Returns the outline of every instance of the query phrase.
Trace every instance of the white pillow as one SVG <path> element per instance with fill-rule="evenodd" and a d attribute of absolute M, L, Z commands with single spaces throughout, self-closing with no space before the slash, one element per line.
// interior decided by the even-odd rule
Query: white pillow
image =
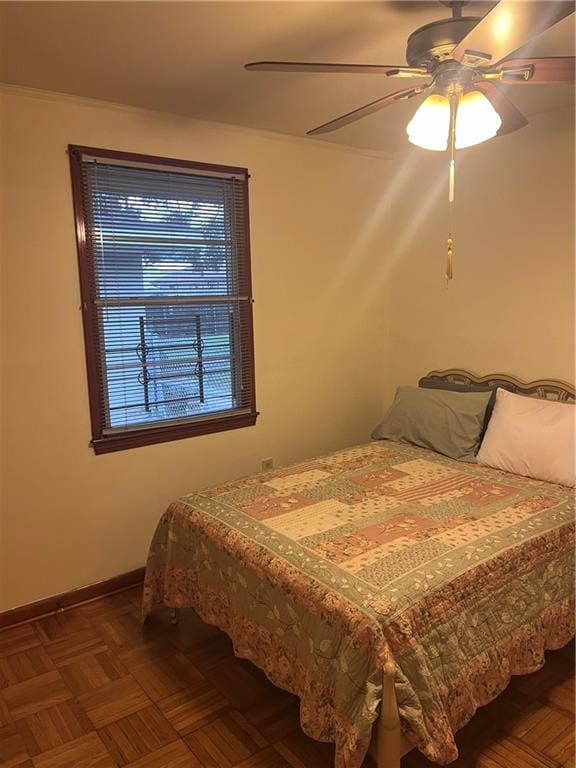
<path fill-rule="evenodd" d="M 576 407 L 570 404 L 517 395 L 498 387 L 494 410 L 477 457 L 478 464 L 489 466 L 509 472 L 567 486 L 576 486 L 575 436 L 576 430 Z"/>

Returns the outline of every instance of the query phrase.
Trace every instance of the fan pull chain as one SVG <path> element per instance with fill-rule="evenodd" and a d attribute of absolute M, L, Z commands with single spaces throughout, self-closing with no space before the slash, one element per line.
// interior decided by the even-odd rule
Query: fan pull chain
<path fill-rule="evenodd" d="M 449 282 L 453 277 L 453 254 L 452 223 L 454 201 L 455 179 L 455 161 L 452 159 L 449 166 L 449 232 L 447 242 L 446 281 L 447 279 L 447 286 Z"/>
<path fill-rule="evenodd" d="M 450 155 L 449 170 L 449 230 L 447 242 L 446 279 L 448 285 L 453 278 L 453 248 L 452 227 L 455 193 L 455 125 L 458 96 L 451 95 L 450 100 L 450 121 L 449 144 Z"/>

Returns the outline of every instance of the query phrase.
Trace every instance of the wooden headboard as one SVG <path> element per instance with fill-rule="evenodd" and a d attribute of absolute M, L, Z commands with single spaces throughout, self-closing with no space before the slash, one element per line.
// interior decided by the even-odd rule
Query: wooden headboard
<path fill-rule="evenodd" d="M 575 387 L 568 383 L 559 380 L 549 379 L 543 379 L 530 382 L 523 382 L 507 374 L 489 374 L 485 376 L 479 376 L 471 372 L 459 369 L 450 369 L 442 371 L 432 371 L 424 378 L 436 380 L 439 384 L 442 382 L 493 389 L 500 387 L 516 393 L 546 399 L 572 403 L 576 401 L 576 394 Z"/>

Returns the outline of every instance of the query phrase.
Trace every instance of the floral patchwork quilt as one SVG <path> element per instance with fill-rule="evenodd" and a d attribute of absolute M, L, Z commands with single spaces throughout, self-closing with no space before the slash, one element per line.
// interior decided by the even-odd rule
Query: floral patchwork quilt
<path fill-rule="evenodd" d="M 142 614 L 145 618 L 156 604 L 193 608 L 207 622 L 218 626 L 232 638 L 237 655 L 252 660 L 276 685 L 301 697 L 301 728 L 313 738 L 336 743 L 336 768 L 359 768 L 366 754 L 381 698 L 382 666 L 391 659 L 397 666 L 396 691 L 404 734 L 430 759 L 443 765 L 458 757 L 453 734 L 508 685 L 511 675 L 532 672 L 543 664 L 545 650 L 564 646 L 574 634 L 574 493 L 570 489 L 474 465 L 459 463 L 425 449 L 381 440 L 190 494 L 172 503 L 160 520 L 149 551 Z"/>

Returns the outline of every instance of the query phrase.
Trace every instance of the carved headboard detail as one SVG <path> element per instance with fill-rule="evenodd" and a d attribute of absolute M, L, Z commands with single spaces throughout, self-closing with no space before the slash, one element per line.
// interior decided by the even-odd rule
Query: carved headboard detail
<path fill-rule="evenodd" d="M 459 369 L 450 369 L 442 371 L 433 371 L 427 374 L 425 378 L 435 380 L 439 383 L 443 382 L 494 389 L 500 387 L 516 393 L 546 399 L 572 403 L 576 402 L 576 394 L 575 387 L 566 382 L 552 379 L 543 379 L 530 382 L 523 382 L 507 374 L 491 374 L 484 376 L 479 376 L 471 372 Z"/>

